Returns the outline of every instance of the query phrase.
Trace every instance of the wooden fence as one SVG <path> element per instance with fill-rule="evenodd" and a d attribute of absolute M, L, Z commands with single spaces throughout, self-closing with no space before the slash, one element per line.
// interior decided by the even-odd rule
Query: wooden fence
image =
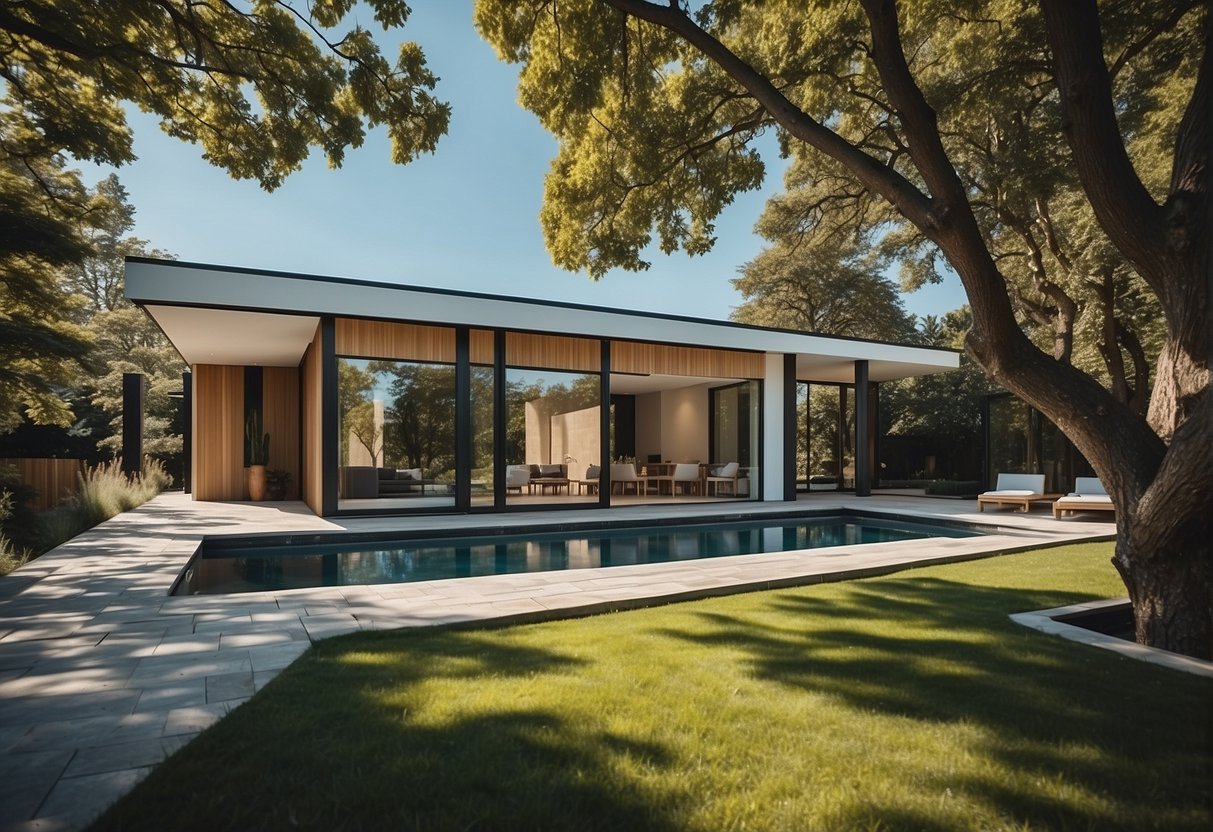
<path fill-rule="evenodd" d="M 83 471 L 85 461 L 78 459 L 48 458 L 0 458 L 0 465 L 13 465 L 19 470 L 21 482 L 34 488 L 37 493 L 29 504 L 33 509 L 41 511 L 57 506 L 69 495 L 77 491 L 79 483 L 78 477 Z"/>

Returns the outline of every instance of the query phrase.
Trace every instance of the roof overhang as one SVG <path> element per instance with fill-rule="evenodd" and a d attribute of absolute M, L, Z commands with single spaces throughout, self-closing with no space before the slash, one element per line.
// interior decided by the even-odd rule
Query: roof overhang
<path fill-rule="evenodd" d="M 879 382 L 945 371 L 959 367 L 959 355 L 956 351 L 818 335 L 685 317 L 390 284 L 134 258 L 126 262 L 126 295 L 150 315 L 190 365 L 201 363 L 289 366 L 298 365 L 322 315 L 492 328 L 795 355 L 798 380 L 847 383 L 854 380 L 854 361 L 868 360 L 870 380 Z"/>

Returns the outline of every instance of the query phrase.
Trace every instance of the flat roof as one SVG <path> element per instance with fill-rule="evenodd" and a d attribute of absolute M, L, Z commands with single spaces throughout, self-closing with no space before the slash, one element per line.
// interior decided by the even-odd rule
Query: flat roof
<path fill-rule="evenodd" d="M 188 364 L 238 364 L 297 367 L 322 315 L 511 330 L 796 355 L 798 380 L 853 383 L 855 360 L 868 360 L 871 381 L 884 381 L 945 371 L 959 367 L 959 351 L 816 334 L 665 314 L 390 283 L 143 258 L 128 257 L 125 266 L 125 295 L 154 319 Z"/>

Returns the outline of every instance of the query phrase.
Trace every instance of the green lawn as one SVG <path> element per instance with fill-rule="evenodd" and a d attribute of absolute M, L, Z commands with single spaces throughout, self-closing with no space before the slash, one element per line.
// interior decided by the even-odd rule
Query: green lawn
<path fill-rule="evenodd" d="M 811 830 L 1199 830 L 1213 829 L 1213 682 L 1121 658 L 1011 624 L 1008 613 L 1124 594 L 1109 559 L 1110 543 L 1044 550 L 854 582 L 750 594 L 568 621 L 504 628 L 357 635 L 323 642 L 250 701 L 167 762 L 99 822 L 98 828 L 496 830 L 500 829 Z"/>

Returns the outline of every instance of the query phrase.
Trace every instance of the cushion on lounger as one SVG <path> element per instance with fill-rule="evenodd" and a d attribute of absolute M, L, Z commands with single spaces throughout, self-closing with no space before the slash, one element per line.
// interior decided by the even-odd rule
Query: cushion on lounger
<path fill-rule="evenodd" d="M 540 470 L 540 476 L 546 478 L 558 478 L 563 476 L 563 470 L 561 464 L 544 464 L 539 466 Z"/>
<path fill-rule="evenodd" d="M 377 468 L 377 476 L 379 480 L 392 480 L 396 479 L 396 469 L 392 468 Z"/>
<path fill-rule="evenodd" d="M 601 470 L 600 466 L 596 465 L 591 465 L 587 467 L 585 479 L 589 480 L 598 479 L 600 478 Z"/>
<path fill-rule="evenodd" d="M 425 478 L 420 468 L 410 468 L 408 469 L 403 469 L 403 474 L 407 475 L 408 478 L 415 480 L 420 480 Z"/>

